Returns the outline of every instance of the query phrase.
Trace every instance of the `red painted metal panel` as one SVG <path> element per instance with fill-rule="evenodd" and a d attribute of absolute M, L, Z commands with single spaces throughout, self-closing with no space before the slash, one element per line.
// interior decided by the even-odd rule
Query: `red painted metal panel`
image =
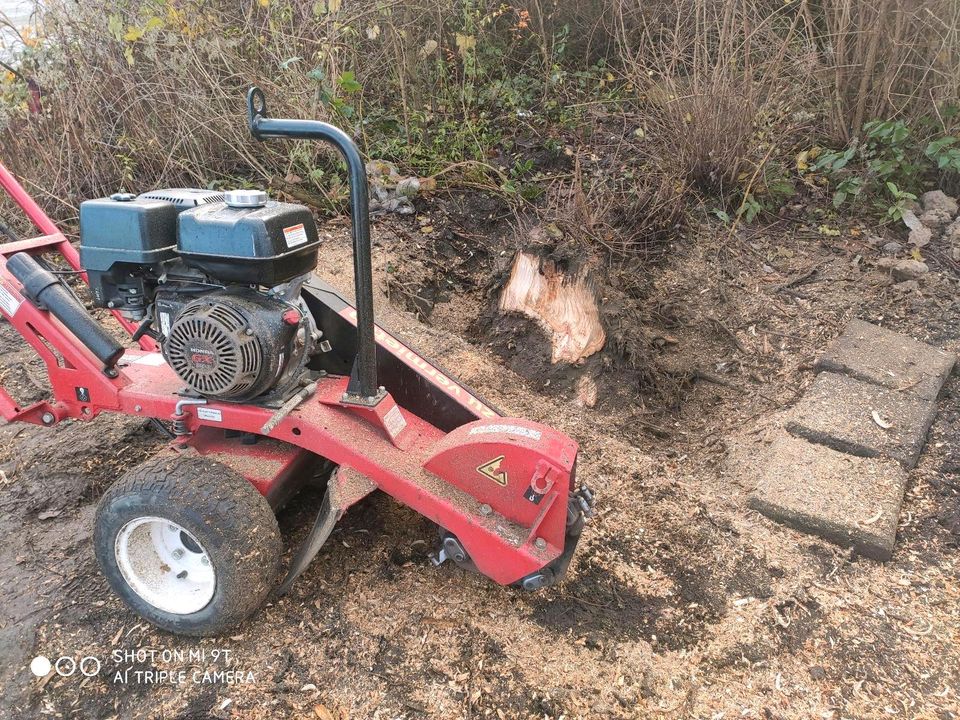
<path fill-rule="evenodd" d="M 202 427 L 191 437 L 175 439 L 172 445 L 176 452 L 196 452 L 231 468 L 249 481 L 275 507 L 281 504 L 308 481 L 317 463 L 316 455 L 302 448 L 269 438 L 256 438 L 256 442 L 248 445 L 243 436 L 236 435 L 231 437 L 210 427 Z"/>

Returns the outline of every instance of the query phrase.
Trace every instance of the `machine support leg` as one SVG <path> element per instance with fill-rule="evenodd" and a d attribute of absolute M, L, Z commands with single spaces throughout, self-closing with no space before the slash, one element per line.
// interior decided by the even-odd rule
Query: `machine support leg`
<path fill-rule="evenodd" d="M 321 507 L 313 526 L 291 563 L 287 575 L 277 591 L 278 596 L 287 593 L 296 579 L 309 565 L 330 536 L 336 524 L 348 508 L 375 490 L 377 486 L 367 477 L 347 467 L 342 466 L 335 469 L 329 479 Z"/>
<path fill-rule="evenodd" d="M 287 575 L 277 590 L 277 594 L 281 596 L 287 593 L 296 579 L 306 569 L 330 536 L 343 511 L 332 504 L 330 487 L 329 485 L 322 502 L 320 511 L 308 536 L 291 562 Z"/>

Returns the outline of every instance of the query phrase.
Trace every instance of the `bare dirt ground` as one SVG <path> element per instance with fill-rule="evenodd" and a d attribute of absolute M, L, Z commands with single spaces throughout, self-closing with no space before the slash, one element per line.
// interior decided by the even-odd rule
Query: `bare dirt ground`
<path fill-rule="evenodd" d="M 745 434 L 758 433 L 812 381 L 812 361 L 850 317 L 861 317 L 956 352 L 960 351 L 957 266 L 935 257 L 919 291 L 899 288 L 871 266 L 880 252 L 864 238 L 875 229 L 844 225 L 841 237 L 825 237 L 794 222 L 734 233 L 705 225 L 697 242 L 678 242 L 655 268 L 610 268 L 611 279 L 632 271 L 649 289 L 646 310 L 661 386 L 600 357 L 576 370 L 549 368 L 542 340 L 526 321 L 490 322 L 491 282 L 509 263 L 513 242 L 495 208 L 470 225 L 455 198 L 413 221 L 389 219 L 374 226 L 381 319 L 505 410 L 556 426 L 581 442 L 579 476 L 597 489 L 599 514 L 588 527 L 566 582 L 546 592 L 525 595 L 450 566 L 434 568 L 429 561 L 436 530 L 416 514 L 377 494 L 350 511 L 291 595 L 269 605 L 230 637 L 197 641 L 173 637 L 141 622 L 111 595 L 96 568 L 90 543 L 94 506 L 109 481 L 163 445 L 162 438 L 136 418 L 110 417 L 48 429 L 25 426 L 0 427 L 0 536 L 0 716 L 86 718 L 866 718 L 957 718 L 960 687 L 960 380 L 949 381 L 926 449 L 909 482 L 893 561 L 880 564 L 772 523 L 745 507 L 749 489 L 726 459 L 727 447 Z M 2 381 L 25 395 L 41 393 L 44 373 L 6 325 L 0 325 Z M 98 676 L 34 679 L 26 666 L 40 652 L 52 658 L 94 656 L 103 662 Z M 345 229 L 331 225 L 318 272 L 342 288 L 352 281 Z M 295 544 L 320 503 L 316 493 L 298 499 L 279 519 L 289 545 Z M 182 685 L 115 675 L 125 669 L 187 671 Z M 595 408 L 578 404 L 575 384 L 587 372 L 601 389 Z M 203 671 L 239 670 L 242 683 L 203 682 Z M 113 651 L 156 650 L 156 657 L 116 662 Z"/>

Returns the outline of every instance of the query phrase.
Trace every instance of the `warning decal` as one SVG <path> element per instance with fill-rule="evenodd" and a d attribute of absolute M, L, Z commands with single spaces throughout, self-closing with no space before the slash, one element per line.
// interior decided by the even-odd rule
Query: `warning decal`
<path fill-rule="evenodd" d="M 304 224 L 301 223 L 296 225 L 290 226 L 283 229 L 284 237 L 288 248 L 293 248 L 303 244 L 307 243 L 309 239 L 306 232 Z"/>
<path fill-rule="evenodd" d="M 506 471 L 500 469 L 501 464 L 505 458 L 501 455 L 477 467 L 477 471 L 484 476 L 492 480 L 501 486 L 506 487 L 508 483 L 508 476 Z"/>
<path fill-rule="evenodd" d="M 395 405 L 383 418 L 384 425 L 391 438 L 395 438 L 406 426 L 407 423 L 403 417 L 399 407 Z"/>
<path fill-rule="evenodd" d="M 15 315 L 22 302 L 18 299 L 1 284 L 0 285 L 0 309 L 7 315 L 11 317 Z"/>
<path fill-rule="evenodd" d="M 469 435 L 496 433 L 504 433 L 516 435 L 539 441 L 543 435 L 539 430 L 530 429 L 514 425 L 496 424 L 491 425 L 483 425 L 471 428 Z"/>
<path fill-rule="evenodd" d="M 196 415 L 198 419 L 216 422 L 222 422 L 222 412 L 218 409 L 201 406 L 197 408 Z"/>

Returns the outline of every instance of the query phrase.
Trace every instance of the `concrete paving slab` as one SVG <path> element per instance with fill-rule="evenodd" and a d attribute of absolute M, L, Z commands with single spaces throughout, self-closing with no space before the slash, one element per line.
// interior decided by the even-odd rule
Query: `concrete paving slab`
<path fill-rule="evenodd" d="M 753 449 L 755 462 L 745 462 L 743 471 L 752 473 L 756 483 L 748 501 L 750 506 L 768 517 L 803 532 L 813 534 L 845 547 L 852 547 L 861 555 L 878 560 L 889 560 L 894 546 L 900 508 L 908 475 L 896 462 L 885 459 L 856 457 L 796 438 L 782 431 L 770 445 Z"/>
<path fill-rule="evenodd" d="M 890 388 L 910 392 L 928 400 L 936 399 L 956 361 L 956 356 L 905 336 L 860 320 L 852 320 L 844 331 L 828 348 L 817 364 L 818 369 L 845 374 L 857 379 Z"/>
<path fill-rule="evenodd" d="M 802 398 L 785 416 L 784 427 L 792 434 L 839 451 L 863 457 L 886 457 L 896 460 L 907 470 L 915 466 L 925 443 L 927 433 L 936 415 L 936 403 L 905 391 L 892 390 L 831 372 L 822 372 Z"/>

